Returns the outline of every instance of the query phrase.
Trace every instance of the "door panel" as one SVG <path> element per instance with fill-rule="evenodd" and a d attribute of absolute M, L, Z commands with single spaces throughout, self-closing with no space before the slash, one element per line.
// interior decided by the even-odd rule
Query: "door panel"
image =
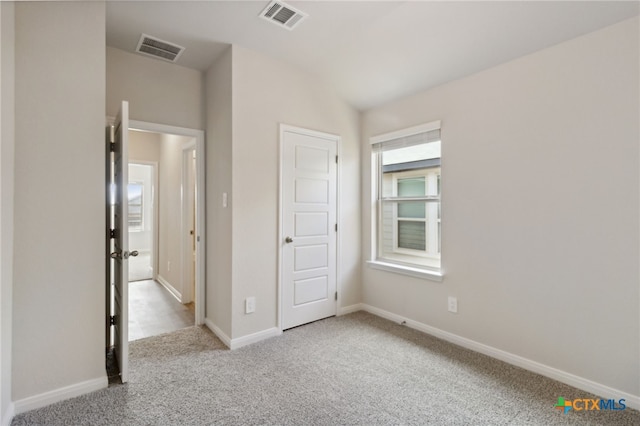
<path fill-rule="evenodd" d="M 114 125 L 114 144 L 113 175 L 115 192 L 114 209 L 114 222 L 113 227 L 115 231 L 113 259 L 114 265 L 114 283 L 113 287 L 114 295 L 114 346 L 122 382 L 127 382 L 128 378 L 128 263 L 129 252 L 128 241 L 128 132 L 129 125 L 128 120 L 128 102 L 123 101 Z"/>
<path fill-rule="evenodd" d="M 329 203 L 329 183 L 327 179 L 314 179 L 299 177 L 295 182 L 295 203 L 302 203 L 325 204 Z"/>
<path fill-rule="evenodd" d="M 308 245 L 295 247 L 294 260 L 294 272 L 301 272 L 306 270 L 322 268 L 327 268 L 329 263 L 328 254 L 329 248 L 327 244 L 323 244 L 321 245 Z"/>
<path fill-rule="evenodd" d="M 295 228 L 295 235 L 299 237 L 318 236 L 327 235 L 329 227 L 328 218 L 328 212 L 309 213 L 299 212 L 294 214 Z"/>
<path fill-rule="evenodd" d="M 285 329 L 331 316 L 336 314 L 337 303 L 334 296 L 337 287 L 336 268 L 336 252 L 337 238 L 335 229 L 337 200 L 337 175 L 336 154 L 338 137 L 286 127 L 282 133 L 282 161 L 281 166 L 282 188 L 282 261 L 281 266 L 282 292 L 281 296 L 282 316 L 282 328 Z"/>
<path fill-rule="evenodd" d="M 295 281 L 294 298 L 294 305 L 299 306 L 307 303 L 324 300 L 328 298 L 328 280 L 326 276 L 322 276 L 314 278 Z"/>

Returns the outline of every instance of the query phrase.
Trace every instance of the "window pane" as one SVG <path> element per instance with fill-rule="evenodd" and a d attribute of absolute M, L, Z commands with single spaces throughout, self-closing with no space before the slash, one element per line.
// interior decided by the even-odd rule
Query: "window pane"
<path fill-rule="evenodd" d="M 142 194 L 143 188 L 142 184 L 134 183 L 128 183 L 128 195 L 129 205 L 136 204 L 140 205 L 142 202 Z"/>
<path fill-rule="evenodd" d="M 425 196 L 425 176 L 420 177 L 406 178 L 402 178 L 397 180 L 398 190 L 397 189 L 398 194 L 397 195 L 401 197 L 418 196 Z"/>
<path fill-rule="evenodd" d="M 439 159 L 441 150 L 441 142 L 439 141 L 434 142 L 388 150 L 382 153 L 382 165 L 385 166 L 396 164 L 433 159 Z"/>
<path fill-rule="evenodd" d="M 398 247 L 402 248 L 422 251 L 426 250 L 426 243 L 425 222 L 415 221 L 404 221 L 398 220 Z"/>
<path fill-rule="evenodd" d="M 143 201 L 143 185 L 140 183 L 128 183 L 128 223 L 130 231 L 138 231 L 142 230 L 143 208 L 142 209 Z"/>
<path fill-rule="evenodd" d="M 399 202 L 398 205 L 398 214 L 397 214 L 399 218 L 420 218 L 424 219 L 426 212 L 426 207 L 424 201 L 409 201 L 407 202 Z"/>

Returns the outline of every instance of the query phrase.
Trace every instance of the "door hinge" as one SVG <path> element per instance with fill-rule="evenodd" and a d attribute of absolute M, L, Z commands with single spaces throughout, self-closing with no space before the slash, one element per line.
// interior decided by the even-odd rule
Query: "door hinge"
<path fill-rule="evenodd" d="M 109 234 L 110 239 L 115 239 L 116 237 L 116 229 L 110 229 Z"/>
<path fill-rule="evenodd" d="M 112 142 L 110 142 L 109 146 L 110 152 L 115 152 L 116 150 L 116 143 Z"/>
<path fill-rule="evenodd" d="M 338 224 L 335 224 L 335 232 L 339 231 L 338 230 Z"/>
<path fill-rule="evenodd" d="M 338 162 L 338 154 L 337 156 L 336 154 L 335 159 L 336 165 Z"/>
<path fill-rule="evenodd" d="M 338 299 L 338 293 L 336 290 L 335 295 L 335 297 L 334 295 L 336 302 Z"/>
<path fill-rule="evenodd" d="M 109 317 L 110 325 L 116 325 L 116 318 L 115 316 L 111 316 Z"/>

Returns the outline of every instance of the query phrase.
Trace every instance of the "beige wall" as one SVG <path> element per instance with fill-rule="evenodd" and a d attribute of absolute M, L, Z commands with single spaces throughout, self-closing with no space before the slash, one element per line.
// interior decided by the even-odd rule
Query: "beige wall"
<path fill-rule="evenodd" d="M 12 313 L 13 265 L 13 240 L 14 178 L 15 120 L 14 91 L 15 75 L 14 71 L 15 61 L 14 45 L 15 41 L 15 27 L 14 22 L 15 12 L 14 3 L 2 2 L 0 6 L 0 166 L 0 192 L 2 202 L 0 208 L 0 343 L 0 425 L 9 424 L 12 408 L 11 397 Z"/>
<path fill-rule="evenodd" d="M 438 283 L 365 268 L 363 274 L 364 303 L 634 395 L 640 395 L 639 288 L 639 112 L 639 32 L 636 18 L 465 78 L 364 113 L 363 118 L 363 206 L 370 206 L 370 157 L 369 140 L 371 136 L 434 120 L 442 120 L 442 206 L 444 282 Z M 363 208 L 363 253 L 370 253 L 370 210 Z M 447 295 L 458 297 L 458 314 L 447 313 Z"/>
<path fill-rule="evenodd" d="M 181 195 L 182 177 L 183 146 L 193 139 L 188 137 L 174 135 L 162 134 L 160 138 L 159 192 L 159 238 L 158 242 L 159 258 L 158 274 L 176 291 L 178 296 L 182 297 L 183 289 L 182 258 L 182 221 L 181 217 L 182 201 Z"/>
<path fill-rule="evenodd" d="M 146 161 L 159 163 L 160 159 L 160 134 L 158 133 L 141 131 L 133 131 L 129 130 L 129 161 Z"/>
<path fill-rule="evenodd" d="M 116 116 L 121 100 L 129 101 L 130 119 L 196 129 L 204 129 L 204 103 L 202 73 L 194 70 L 140 55 L 126 52 L 115 48 L 106 47 L 107 66 L 106 70 L 107 100 L 106 107 L 108 116 Z"/>
<path fill-rule="evenodd" d="M 18 400 L 87 381 L 106 384 L 105 366 L 104 257 L 104 210 L 105 24 L 105 4 L 100 2 L 38 3 L 20 2 L 15 5 L 16 28 L 15 73 L 15 220 L 13 318 L 13 399 Z"/>
<path fill-rule="evenodd" d="M 231 301 L 232 287 L 231 269 L 232 223 L 231 210 L 234 198 L 229 195 L 227 208 L 222 206 L 222 193 L 231 194 L 232 148 L 232 48 L 228 49 L 210 68 L 205 75 L 206 87 L 206 168 L 206 195 L 207 199 L 206 218 L 207 225 L 206 252 L 206 319 L 216 326 L 227 336 L 231 336 Z"/>
<path fill-rule="evenodd" d="M 359 225 L 360 203 L 360 186 L 359 113 L 336 96 L 333 90 L 311 76 L 283 63 L 244 48 L 233 46 L 232 102 L 233 118 L 232 171 L 233 227 L 232 268 L 233 285 L 232 304 L 232 339 L 276 327 L 277 309 L 278 226 L 279 220 L 278 202 L 279 162 L 279 123 L 341 135 L 340 188 L 339 205 L 341 221 L 339 259 L 341 265 L 339 280 L 339 306 L 346 306 L 360 302 L 360 229 Z M 244 315 L 244 300 L 250 296 L 256 297 L 256 312 Z"/>

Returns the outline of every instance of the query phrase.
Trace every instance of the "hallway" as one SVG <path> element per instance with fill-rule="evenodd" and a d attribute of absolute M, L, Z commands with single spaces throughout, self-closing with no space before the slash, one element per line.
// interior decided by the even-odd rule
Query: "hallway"
<path fill-rule="evenodd" d="M 129 282 L 129 341 L 136 340 L 185 328 L 195 324 L 193 303 L 183 305 L 160 284 L 152 280 Z"/>

